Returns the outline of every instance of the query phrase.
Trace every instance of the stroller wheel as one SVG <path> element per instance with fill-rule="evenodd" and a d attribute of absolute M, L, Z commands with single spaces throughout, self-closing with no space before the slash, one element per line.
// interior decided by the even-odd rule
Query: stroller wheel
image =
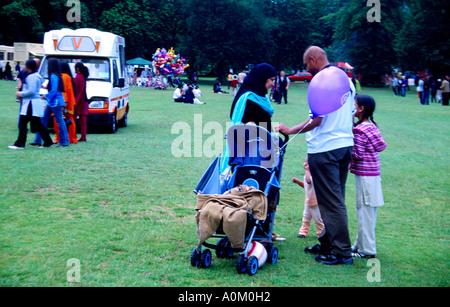
<path fill-rule="evenodd" d="M 207 249 L 202 252 L 200 260 L 201 267 L 206 268 L 207 268 L 211 265 L 212 257 L 211 251 L 208 249 Z"/>
<path fill-rule="evenodd" d="M 190 261 L 191 259 L 191 265 L 197 267 L 200 265 L 200 261 L 201 255 L 197 250 L 196 248 L 192 251 Z"/>
<path fill-rule="evenodd" d="M 267 262 L 272 263 L 270 264 L 275 264 L 277 262 L 278 256 L 278 251 L 277 247 L 273 246 L 268 247 L 268 255 Z"/>
<path fill-rule="evenodd" d="M 248 259 L 247 266 L 247 274 L 251 276 L 256 274 L 258 269 L 258 260 L 256 256 L 252 256 Z"/>
<path fill-rule="evenodd" d="M 219 258 L 225 258 L 225 249 L 224 249 L 226 246 L 226 239 L 223 238 L 219 240 L 217 244 L 216 255 Z"/>
<path fill-rule="evenodd" d="M 247 270 L 247 259 L 245 255 L 244 254 L 240 254 L 237 261 L 236 268 L 238 273 L 241 274 L 245 274 Z"/>
<path fill-rule="evenodd" d="M 219 258 L 230 258 L 233 256 L 233 252 L 228 250 L 230 247 L 231 249 L 231 243 L 228 239 L 224 238 L 223 238 L 219 240 L 217 244 L 216 255 Z"/>

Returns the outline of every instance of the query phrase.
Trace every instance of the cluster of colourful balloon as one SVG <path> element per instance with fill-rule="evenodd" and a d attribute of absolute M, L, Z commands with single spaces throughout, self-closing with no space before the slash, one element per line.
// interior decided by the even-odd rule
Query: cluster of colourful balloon
<path fill-rule="evenodd" d="M 175 54 L 173 47 L 168 51 L 164 48 L 160 49 L 159 47 L 153 55 L 153 59 L 152 63 L 153 65 L 154 71 L 158 76 L 163 75 L 163 76 L 173 74 L 175 77 L 183 74 L 185 69 L 189 67 L 189 64 L 186 64 L 186 60 L 178 54 Z"/>

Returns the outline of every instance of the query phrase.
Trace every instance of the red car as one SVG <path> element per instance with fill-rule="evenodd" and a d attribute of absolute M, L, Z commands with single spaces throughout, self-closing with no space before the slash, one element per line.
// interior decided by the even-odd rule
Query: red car
<path fill-rule="evenodd" d="M 295 81 L 299 81 L 310 82 L 313 77 L 309 72 L 300 72 L 293 75 L 288 76 L 288 77 L 292 82 Z"/>

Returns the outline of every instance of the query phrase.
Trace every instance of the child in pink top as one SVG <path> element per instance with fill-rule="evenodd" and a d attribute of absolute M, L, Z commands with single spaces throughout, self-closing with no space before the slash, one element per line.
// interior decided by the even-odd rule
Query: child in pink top
<path fill-rule="evenodd" d="M 353 130 L 354 136 L 354 144 L 350 168 L 350 172 L 355 174 L 356 198 L 356 210 L 358 222 L 358 233 L 354 244 L 352 248 L 352 256 L 364 258 L 369 257 L 375 257 L 376 253 L 375 228 L 378 207 L 384 205 L 381 183 L 379 152 L 383 151 L 387 146 L 373 118 L 373 114 L 375 110 L 375 102 L 371 96 L 363 95 L 357 95 L 355 102 L 356 113 L 354 117 L 359 119 Z"/>
<path fill-rule="evenodd" d="M 324 228 L 324 224 L 320 213 L 316 196 L 310 171 L 309 169 L 308 158 L 306 158 L 303 165 L 305 170 L 304 183 L 295 177 L 293 178 L 293 182 L 297 184 L 305 189 L 305 203 L 303 213 L 302 225 L 299 231 L 298 237 L 303 238 L 307 237 L 310 229 L 310 223 L 312 218 L 316 225 L 316 235 L 319 236 Z"/>

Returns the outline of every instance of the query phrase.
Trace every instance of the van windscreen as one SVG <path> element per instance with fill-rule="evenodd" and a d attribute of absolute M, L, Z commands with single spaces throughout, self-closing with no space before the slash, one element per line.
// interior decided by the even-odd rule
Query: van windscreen
<path fill-rule="evenodd" d="M 75 64 L 78 62 L 82 62 L 89 70 L 89 76 L 87 80 L 103 81 L 110 82 L 111 80 L 111 75 L 110 62 L 108 58 L 90 57 L 69 57 L 52 57 L 58 59 L 60 63 L 65 62 L 69 63 L 72 73 L 73 77 L 77 76 L 76 75 L 75 70 Z M 53 58 L 48 56 L 43 62 L 39 71 L 42 76 L 46 79 L 48 79 L 48 72 L 47 67 L 48 59 Z"/>

